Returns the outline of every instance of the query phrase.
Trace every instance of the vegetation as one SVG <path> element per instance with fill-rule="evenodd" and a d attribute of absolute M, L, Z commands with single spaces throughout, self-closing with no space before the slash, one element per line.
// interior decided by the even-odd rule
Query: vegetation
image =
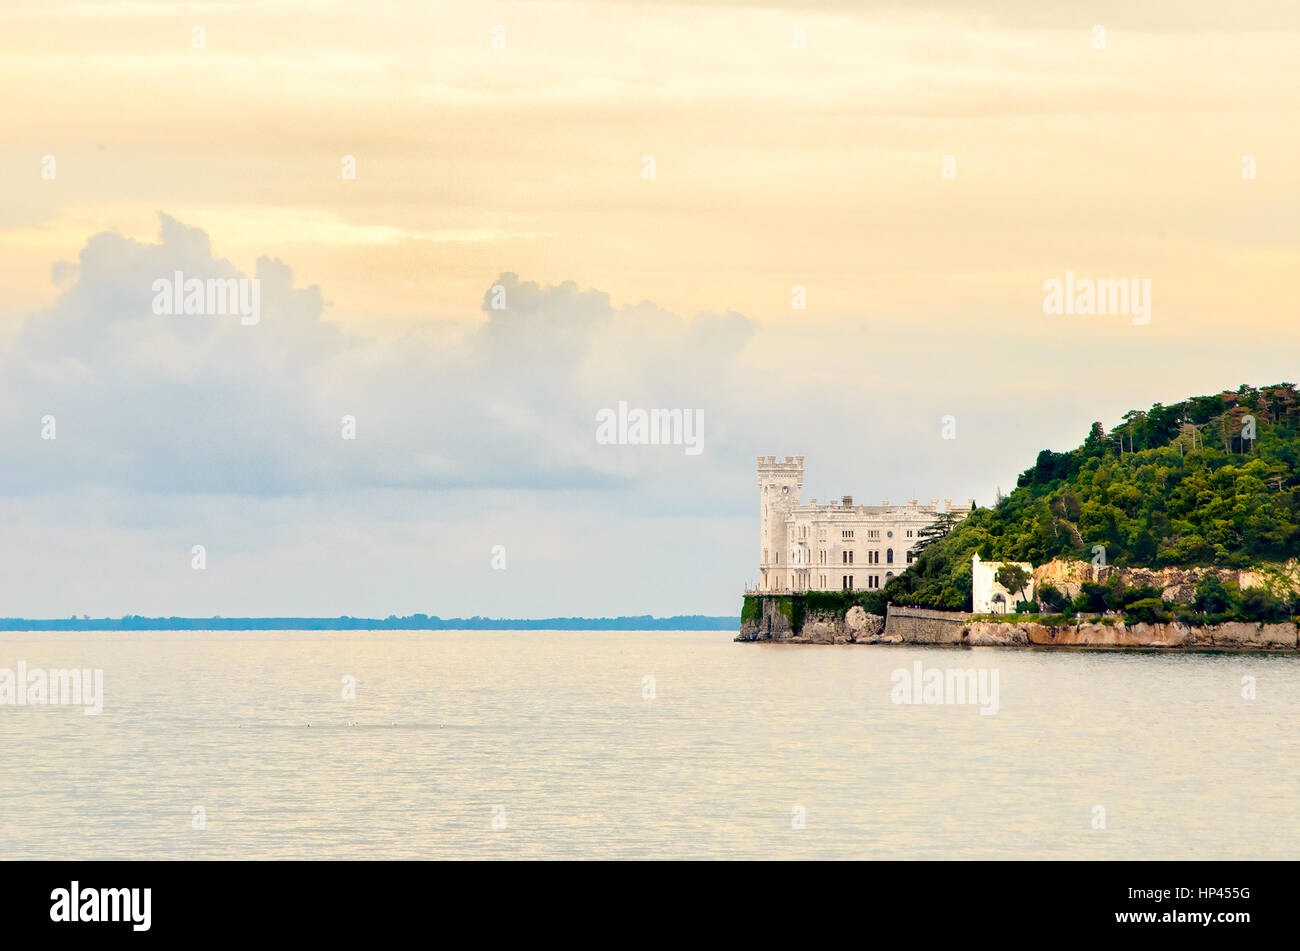
<path fill-rule="evenodd" d="M 918 555 L 935 542 L 943 538 L 959 524 L 959 520 L 955 512 L 937 513 L 934 522 L 918 531 L 917 540 L 913 548 L 913 552 Z"/>
<path fill-rule="evenodd" d="M 823 613 L 838 616 L 844 616 L 852 606 L 861 606 L 870 613 L 883 613 L 883 611 L 875 611 L 875 592 L 866 590 L 855 590 L 853 591 L 808 591 L 804 597 L 806 611 Z"/>
<path fill-rule="evenodd" d="M 1022 595 L 1032 579 L 1032 574 L 1020 565 L 1012 563 L 1000 565 L 994 576 L 994 580 L 1013 596 Z"/>
<path fill-rule="evenodd" d="M 806 618 L 813 613 L 842 619 L 853 606 L 860 606 L 873 614 L 878 606 L 883 615 L 883 603 L 877 604 L 876 592 L 864 590 L 848 591 L 812 591 L 790 594 L 745 594 L 741 614 L 741 622 L 759 621 L 761 614 L 760 601 L 764 598 L 771 599 L 777 611 L 783 615 L 795 631 L 801 630 Z"/>
<path fill-rule="evenodd" d="M 981 615 L 982 620 L 1012 621 L 1017 620 L 1062 625 L 1085 621 L 1113 623 L 1121 618 L 1126 624 L 1176 621 L 1196 626 L 1236 621 L 1273 623 L 1287 621 L 1300 613 L 1300 591 L 1284 597 L 1261 588 L 1240 589 L 1233 581 L 1224 582 L 1215 575 L 1207 574 L 1198 582 L 1192 603 L 1182 605 L 1163 600 L 1161 590 L 1148 585 L 1126 585 L 1114 574 L 1104 583 L 1084 581 L 1078 596 L 1071 602 L 1054 586 L 1044 585 L 1038 592 L 1039 599 L 1048 610 L 1040 615 L 1038 602 L 1019 601 L 1014 615 Z"/>
<path fill-rule="evenodd" d="M 797 631 L 802 629 L 805 607 L 805 599 L 789 595 L 782 595 L 777 597 L 776 602 L 778 611 L 785 616 L 790 625 L 791 629 Z"/>
<path fill-rule="evenodd" d="M 1217 566 L 1243 569 L 1300 555 L 1300 479 L 1300 396 L 1292 383 L 1257 388 L 1248 387 L 1127 413 L 1109 433 L 1096 421 L 1079 448 L 1060 453 L 1045 449 L 1018 479 L 1017 488 L 988 509 L 978 509 L 949 531 L 939 524 L 915 563 L 870 598 L 866 608 L 880 614 L 886 602 L 955 610 L 970 610 L 971 558 L 1041 564 L 1054 559 L 1090 559 L 1103 552 L 1106 563 L 1120 567 Z M 1155 617 L 1177 609 L 1159 601 L 1160 591 L 1117 592 L 1089 582 L 1079 596 L 1085 603 L 1066 605 L 1064 595 L 1046 587 L 1038 595 L 1051 611 L 1124 611 L 1127 616 Z M 1239 614 L 1250 619 L 1298 610 L 1278 591 L 1221 592 L 1209 586 L 1198 616 Z"/>

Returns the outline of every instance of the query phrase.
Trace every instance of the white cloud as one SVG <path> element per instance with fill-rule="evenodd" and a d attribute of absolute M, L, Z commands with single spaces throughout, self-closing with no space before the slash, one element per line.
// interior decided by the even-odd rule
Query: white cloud
<path fill-rule="evenodd" d="M 485 295 L 485 320 L 455 339 L 416 332 L 396 340 L 350 339 L 326 318 L 321 289 L 295 287 L 291 269 L 277 260 L 258 259 L 255 276 L 261 283 L 262 320 L 244 327 L 236 317 L 156 316 L 151 309 L 153 281 L 180 272 L 200 279 L 249 277 L 213 254 L 207 235 L 163 214 L 159 243 L 145 244 L 106 232 L 89 239 L 75 267 L 60 269 L 74 278 L 51 308 L 30 318 L 4 359 L 1 380 L 7 407 L 3 434 L 15 455 L 0 477 L 0 488 L 14 493 L 92 485 L 170 493 L 296 494 L 333 489 L 606 487 L 624 483 L 647 462 L 594 445 L 595 410 L 623 399 L 655 406 L 700 406 L 725 416 L 726 382 L 753 325 L 740 315 L 701 316 L 687 322 L 648 303 L 618 310 L 604 294 L 567 283 L 547 288 L 503 274 L 506 309 L 492 310 Z M 39 440 L 39 419 L 55 415 L 58 439 Z M 358 438 L 351 442 L 340 437 L 342 416 L 356 416 Z"/>
<path fill-rule="evenodd" d="M 247 277 L 213 253 L 206 234 L 163 215 L 156 244 L 104 232 L 89 239 L 75 264 L 59 268 L 62 291 L 51 308 L 31 316 L 0 359 L 0 535 L 0 602 L 6 615 L 143 614 L 503 615 L 733 613 L 757 551 L 756 454 L 805 454 L 808 497 L 990 499 L 995 484 L 1008 491 L 1040 449 L 1076 446 L 1093 418 L 1112 424 L 1125 409 L 1287 376 L 1287 346 L 1261 350 L 1246 331 L 1210 350 L 1180 336 L 1179 323 L 1162 317 L 1147 327 L 1041 316 L 1039 289 L 1030 286 L 1022 312 L 974 313 L 954 329 L 878 314 L 760 324 L 733 312 L 684 319 L 649 302 L 625 305 L 571 282 L 546 287 L 506 272 L 484 289 L 484 316 L 461 327 L 432 322 L 398 338 L 350 337 L 328 319 L 322 289 L 296 286 L 287 264 L 260 258 L 262 320 L 244 327 L 237 317 L 156 317 L 151 310 L 153 280 L 179 270 L 196 277 Z M 624 400 L 632 406 L 704 410 L 704 452 L 690 457 L 678 446 L 608 446 L 595 441 L 596 412 Z M 511 552 L 507 572 L 493 572 L 487 555 L 496 543 Z M 189 569 L 193 544 L 208 546 L 208 571 Z M 340 439 L 340 417 L 357 417 L 357 440 Z M 41 440 L 41 417 L 56 416 L 57 440 Z M 941 439 L 940 420 L 955 414 L 958 439 Z M 497 284 L 505 289 L 506 309 L 490 307 Z"/>

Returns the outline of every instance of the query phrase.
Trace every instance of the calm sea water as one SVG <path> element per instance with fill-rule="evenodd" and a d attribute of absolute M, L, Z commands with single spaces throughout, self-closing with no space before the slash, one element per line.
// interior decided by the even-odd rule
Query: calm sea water
<path fill-rule="evenodd" d="M 1032 650 L 741 645 L 725 632 L 145 632 L 0 634 L 0 666 L 103 667 L 106 699 L 100 717 L 63 707 L 0 707 L 0 854 L 7 858 L 1172 858 L 1300 858 L 1300 658 L 1262 655 L 1063 652 Z M 910 706 L 891 703 L 891 673 L 919 661 L 928 667 L 997 669 L 1000 711 L 984 717 L 972 706 Z M 342 677 L 356 677 L 356 700 L 342 699 Z M 1254 677 L 1256 699 L 1243 698 L 1243 677 Z M 193 829 L 194 807 L 205 810 L 206 828 Z M 1096 805 L 1105 808 L 1105 829 L 1093 829 Z"/>

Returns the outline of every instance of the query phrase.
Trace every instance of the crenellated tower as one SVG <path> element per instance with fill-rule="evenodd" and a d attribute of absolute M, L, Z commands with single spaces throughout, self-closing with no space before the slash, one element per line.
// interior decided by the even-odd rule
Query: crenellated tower
<path fill-rule="evenodd" d="M 791 590 L 790 540 L 787 536 L 787 518 L 801 503 L 801 491 L 803 483 L 803 456 L 786 456 L 782 462 L 775 456 L 759 456 L 757 469 L 760 492 L 760 590 Z"/>

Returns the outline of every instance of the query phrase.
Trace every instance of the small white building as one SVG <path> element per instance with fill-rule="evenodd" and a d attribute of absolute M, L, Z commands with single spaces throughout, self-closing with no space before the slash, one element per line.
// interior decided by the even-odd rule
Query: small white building
<path fill-rule="evenodd" d="M 878 590 L 913 562 L 920 532 L 934 523 L 938 514 L 948 511 L 963 519 L 974 505 L 973 499 L 954 507 L 952 500 L 931 499 L 928 505 L 913 499 L 904 504 L 855 505 L 851 496 L 845 496 L 838 502 L 820 503 L 815 499 L 802 501 L 803 457 L 759 457 L 757 469 L 761 511 L 759 591 L 766 592 L 795 592 L 841 590 Z"/>
<path fill-rule="evenodd" d="M 972 559 L 972 612 L 979 614 L 999 614 L 1014 613 L 1017 601 L 1034 599 L 1033 565 L 1025 562 L 982 561 L 977 552 Z M 1018 565 L 1028 573 L 1029 579 L 1023 591 L 1012 592 L 997 582 L 995 575 L 1002 565 Z"/>

